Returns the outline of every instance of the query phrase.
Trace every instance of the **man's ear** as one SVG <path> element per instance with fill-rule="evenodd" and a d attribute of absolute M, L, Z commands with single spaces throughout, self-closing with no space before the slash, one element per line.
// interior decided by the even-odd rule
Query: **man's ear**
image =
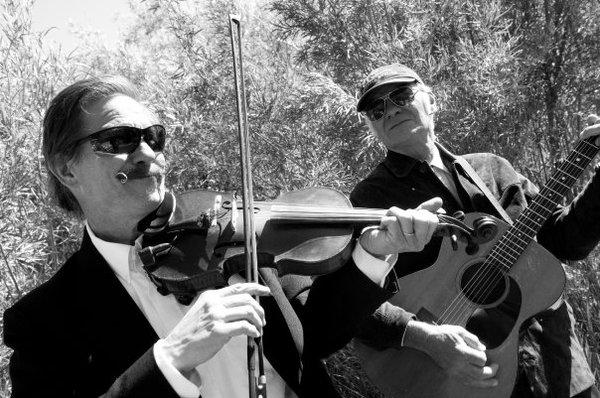
<path fill-rule="evenodd" d="M 77 179 L 72 171 L 72 167 L 75 162 L 75 159 L 65 159 L 59 157 L 59 159 L 56 159 L 52 168 L 51 167 L 51 171 L 62 184 L 70 188 L 74 187 L 77 183 Z"/>
<path fill-rule="evenodd" d="M 429 92 L 426 94 L 428 94 L 430 101 L 429 105 L 430 105 L 429 115 L 435 114 L 438 110 L 437 100 L 433 94 L 434 93 Z"/>

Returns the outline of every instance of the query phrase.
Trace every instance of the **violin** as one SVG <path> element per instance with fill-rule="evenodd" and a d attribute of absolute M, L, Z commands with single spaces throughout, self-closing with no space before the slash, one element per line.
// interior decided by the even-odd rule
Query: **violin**
<path fill-rule="evenodd" d="M 339 268 L 349 260 L 354 233 L 356 226 L 378 224 L 387 211 L 380 209 L 354 209 L 343 194 L 329 189 L 315 188 L 285 193 L 272 202 L 253 201 L 250 151 L 242 61 L 241 28 L 239 15 L 229 15 L 229 23 L 232 47 L 242 174 L 243 198 L 241 202 L 232 194 L 209 191 L 190 191 L 176 196 L 168 192 L 160 207 L 138 223 L 138 230 L 143 233 L 142 248 L 138 252 L 145 270 L 162 295 L 173 294 L 179 302 L 186 305 L 190 304 L 199 291 L 226 286 L 230 276 L 245 271 L 247 282 L 258 282 L 258 267 L 275 267 L 280 276 L 290 273 L 305 275 L 318 275 L 331 272 Z M 261 336 L 257 338 L 248 337 L 247 349 L 249 398 L 267 398 Z M 459 236 L 476 245 L 477 241 L 470 236 L 495 236 L 487 230 L 495 226 L 485 220 L 480 223 L 486 227 L 475 230 L 454 219 L 439 224 L 438 232 L 450 232 L 455 239 Z"/>
<path fill-rule="evenodd" d="M 227 286 L 229 277 L 236 274 L 245 272 L 243 207 L 240 200 L 232 194 L 212 191 L 194 190 L 175 195 L 169 192 L 157 211 L 139 223 L 138 228 L 143 231 L 142 248 L 139 252 L 145 270 L 161 294 L 173 294 L 179 302 L 186 305 L 190 303 L 200 290 Z M 353 208 L 348 198 L 338 191 L 326 188 L 310 188 L 281 194 L 275 201 L 254 201 L 253 213 L 257 240 L 257 254 L 259 266 L 275 268 L 280 276 L 288 274 L 307 275 L 321 275 L 335 271 L 347 262 L 351 255 L 353 239 L 358 228 L 378 224 L 387 211 L 383 209 Z M 485 216 L 471 228 L 454 217 L 438 214 L 440 221 L 435 236 L 454 236 L 472 246 L 485 242 L 487 237 L 494 236 L 496 223 L 490 223 Z"/>

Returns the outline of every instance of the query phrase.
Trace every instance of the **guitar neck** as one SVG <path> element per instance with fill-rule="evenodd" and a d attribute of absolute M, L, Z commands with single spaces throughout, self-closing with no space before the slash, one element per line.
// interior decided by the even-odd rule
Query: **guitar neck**
<path fill-rule="evenodd" d="M 509 228 L 495 246 L 490 254 L 497 259 L 503 259 L 502 263 L 509 268 L 515 263 L 539 231 L 541 227 L 550 216 L 565 196 L 572 188 L 574 184 L 598 152 L 600 148 L 593 143 L 596 137 L 579 141 L 567 158 L 560 163 L 544 186 L 530 204 L 520 215 L 513 225 Z M 506 264 L 506 260 L 511 260 L 512 264 Z"/>

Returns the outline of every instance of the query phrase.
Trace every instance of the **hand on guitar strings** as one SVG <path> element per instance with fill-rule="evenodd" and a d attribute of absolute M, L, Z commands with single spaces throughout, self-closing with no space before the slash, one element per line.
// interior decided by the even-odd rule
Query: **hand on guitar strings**
<path fill-rule="evenodd" d="M 498 369 L 498 364 L 486 364 L 487 358 L 485 351 L 486 347 L 479 341 L 478 337 L 460 326 L 454 325 L 435 325 L 413 320 L 408 323 L 404 337 L 403 345 L 409 347 L 420 350 L 428 355 L 452 377 L 463 384 L 475 387 L 488 388 L 496 386 L 498 382 L 495 376 Z"/>

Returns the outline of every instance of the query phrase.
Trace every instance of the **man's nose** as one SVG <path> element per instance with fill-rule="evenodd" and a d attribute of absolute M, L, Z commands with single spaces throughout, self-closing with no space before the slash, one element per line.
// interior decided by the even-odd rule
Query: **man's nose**
<path fill-rule="evenodd" d="M 386 112 L 385 116 L 386 118 L 390 118 L 394 116 L 401 111 L 403 107 L 400 107 L 391 101 L 387 100 L 389 101 L 386 101 Z"/>
<path fill-rule="evenodd" d="M 404 111 L 411 113 L 413 112 L 411 108 L 413 106 L 410 103 L 403 106 L 399 106 L 397 105 L 393 102 L 389 100 L 386 103 L 386 112 L 385 117 L 387 118 L 391 118 L 395 116 L 399 113 L 402 112 L 406 112 Z"/>
<path fill-rule="evenodd" d="M 131 155 L 133 163 L 144 162 L 148 162 L 154 160 L 158 154 L 143 140 L 141 140 L 138 146 Z"/>

